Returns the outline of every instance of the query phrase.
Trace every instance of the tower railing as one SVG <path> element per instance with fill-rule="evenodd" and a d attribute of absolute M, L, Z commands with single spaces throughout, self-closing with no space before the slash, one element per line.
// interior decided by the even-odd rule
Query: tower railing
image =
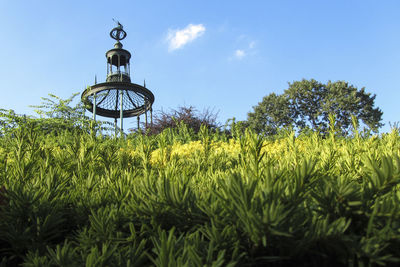
<path fill-rule="evenodd" d="M 118 74 L 121 74 L 129 76 L 129 73 L 125 71 L 120 71 L 122 70 L 118 71 L 109 72 L 107 76 Z"/>
<path fill-rule="evenodd" d="M 128 72 L 120 71 L 115 71 L 110 73 L 109 73 L 106 78 L 107 81 L 115 81 L 128 82 L 132 81 L 130 79 L 130 76 Z"/>

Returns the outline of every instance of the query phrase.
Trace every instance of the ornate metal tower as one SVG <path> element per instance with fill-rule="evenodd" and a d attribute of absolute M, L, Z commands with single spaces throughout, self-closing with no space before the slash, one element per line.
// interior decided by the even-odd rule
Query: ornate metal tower
<path fill-rule="evenodd" d="M 132 117 L 137 117 L 138 129 L 140 128 L 140 115 L 145 114 L 145 120 L 146 128 L 148 123 L 147 112 L 150 111 L 150 120 L 152 125 L 152 105 L 154 101 L 154 96 L 152 92 L 146 88 L 146 85 L 142 86 L 131 82 L 130 73 L 130 62 L 131 56 L 130 52 L 122 48 L 124 46 L 119 42 L 124 39 L 127 35 L 122 26 L 118 21 L 118 26 L 111 30 L 110 36 L 117 41 L 112 49 L 106 52 L 107 64 L 107 75 L 106 82 L 102 83 L 96 83 L 89 87 L 82 93 L 81 98 L 89 111 L 93 113 L 93 119 L 96 120 L 96 114 L 98 115 L 115 119 L 115 126 L 117 129 L 117 119 L 120 118 L 120 123 L 121 137 L 123 132 L 123 118 Z"/>

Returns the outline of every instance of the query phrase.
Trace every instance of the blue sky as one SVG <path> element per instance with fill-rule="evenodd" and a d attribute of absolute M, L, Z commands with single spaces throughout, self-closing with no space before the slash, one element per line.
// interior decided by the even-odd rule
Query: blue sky
<path fill-rule="evenodd" d="M 41 98 L 51 93 L 66 98 L 92 84 L 96 74 L 99 82 L 105 81 L 106 72 L 105 52 L 113 47 L 114 41 L 109 36 L 109 32 L 115 25 L 111 18 L 119 19 L 128 35 L 123 41 L 124 47 L 132 53 L 131 70 L 133 82 L 141 84 L 146 78 L 146 85 L 155 95 L 154 109 L 168 109 L 191 104 L 201 111 L 207 107 L 219 113 L 218 120 L 223 124 L 228 119 L 234 117 L 238 120 L 246 119 L 248 112 L 269 93 L 282 93 L 288 86 L 288 82 L 313 78 L 322 82 L 342 80 L 377 95 L 374 103 L 384 111 L 382 131 L 389 131 L 389 123 L 399 121 L 400 78 L 400 1 L 322 1 L 214 1 L 45 1 L 28 1 L 0 0 L 1 50 L 0 72 L 1 88 L 0 108 L 12 109 L 19 113 L 33 115 L 33 109 L 27 106 L 41 104 Z M 124 121 L 125 127 L 134 127 L 136 120 L 128 119 Z"/>

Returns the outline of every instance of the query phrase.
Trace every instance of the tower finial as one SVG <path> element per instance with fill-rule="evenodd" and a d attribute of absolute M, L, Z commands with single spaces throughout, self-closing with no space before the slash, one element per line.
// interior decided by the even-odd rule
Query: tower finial
<path fill-rule="evenodd" d="M 96 86 L 97 82 L 97 75 L 95 75 L 95 79 L 94 83 Z"/>
<path fill-rule="evenodd" d="M 118 24 L 118 28 L 119 26 L 122 30 L 123 28 L 123 27 L 121 23 L 113 18 L 113 21 Z"/>
<path fill-rule="evenodd" d="M 144 78 L 144 88 L 146 88 L 146 82 Z"/>
<path fill-rule="evenodd" d="M 123 26 L 120 22 L 113 19 L 118 25 L 118 26 L 112 29 L 110 33 L 111 38 L 115 39 L 118 43 L 121 39 L 122 41 L 127 35 L 127 33 L 123 30 Z"/>

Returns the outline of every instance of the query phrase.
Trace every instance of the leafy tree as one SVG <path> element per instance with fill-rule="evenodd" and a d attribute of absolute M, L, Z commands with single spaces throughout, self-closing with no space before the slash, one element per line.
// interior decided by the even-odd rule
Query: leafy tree
<path fill-rule="evenodd" d="M 352 115 L 357 119 L 357 123 L 361 120 L 366 128 L 375 131 L 384 124 L 380 123 L 383 112 L 379 109 L 374 107 L 374 101 L 376 96 L 366 92 L 364 88 L 359 89 L 343 81 L 329 82 L 326 84 L 321 83 L 313 79 L 309 80 L 303 80 L 289 83 L 289 88 L 285 90 L 283 94 L 279 95 L 272 93 L 264 97 L 262 101 L 258 105 L 253 107 L 254 111 L 248 113 L 247 125 L 260 133 L 268 135 L 277 133 L 280 128 L 291 127 L 301 130 L 310 129 L 324 133 L 328 132 L 329 126 L 329 114 L 335 115 L 335 128 L 340 129 L 343 135 L 348 134 L 352 126 Z"/>
<path fill-rule="evenodd" d="M 35 108 L 35 112 L 41 117 L 36 119 L 32 116 L 21 115 L 17 114 L 12 110 L 6 110 L 0 109 L 0 134 L 4 134 L 28 123 L 39 129 L 45 133 L 59 133 L 62 131 L 79 131 L 90 132 L 95 129 L 108 130 L 104 125 L 109 123 L 94 122 L 87 116 L 85 116 L 85 108 L 82 102 L 79 101 L 75 106 L 70 106 L 74 99 L 79 93 L 75 93 L 71 97 L 64 99 L 50 93 L 48 97 L 42 97 L 43 101 L 41 105 L 34 105 L 29 107 Z"/>
<path fill-rule="evenodd" d="M 200 130 L 201 126 L 203 125 L 211 129 L 216 129 L 217 125 L 216 121 L 217 115 L 208 109 L 200 113 L 195 107 L 191 106 L 182 106 L 177 109 L 173 109 L 169 111 L 164 111 L 162 110 L 156 113 L 153 120 L 153 125 L 148 124 L 147 133 L 152 134 L 156 134 L 161 133 L 164 129 L 169 128 L 176 128 L 182 123 L 186 124 L 188 128 L 192 130 L 196 133 Z"/>
<path fill-rule="evenodd" d="M 59 131 L 66 130 L 72 131 L 73 130 L 80 130 L 89 131 L 91 126 L 92 126 L 92 122 L 89 117 L 85 116 L 85 108 L 82 102 L 79 101 L 75 106 L 70 106 L 74 99 L 79 93 L 75 93 L 70 97 L 66 99 L 63 99 L 53 94 L 49 94 L 49 97 L 42 97 L 43 101 L 41 105 L 35 106 L 29 106 L 35 108 L 35 112 L 40 116 L 39 122 L 41 125 L 42 130 L 49 132 Z"/>
<path fill-rule="evenodd" d="M 0 136 L 2 136 L 7 133 L 11 131 L 20 125 L 26 123 L 28 119 L 30 118 L 23 115 L 16 114 L 14 110 L 10 110 L 0 109 Z"/>
<path fill-rule="evenodd" d="M 276 95 L 274 92 L 269 95 L 264 97 L 262 103 L 254 107 L 254 112 L 248 114 L 248 122 L 244 124 L 251 127 L 257 132 L 263 132 L 269 135 L 273 135 L 277 133 L 277 129 L 284 127 L 288 127 L 294 123 L 293 116 L 291 116 L 290 104 L 288 99 L 283 95 Z"/>

